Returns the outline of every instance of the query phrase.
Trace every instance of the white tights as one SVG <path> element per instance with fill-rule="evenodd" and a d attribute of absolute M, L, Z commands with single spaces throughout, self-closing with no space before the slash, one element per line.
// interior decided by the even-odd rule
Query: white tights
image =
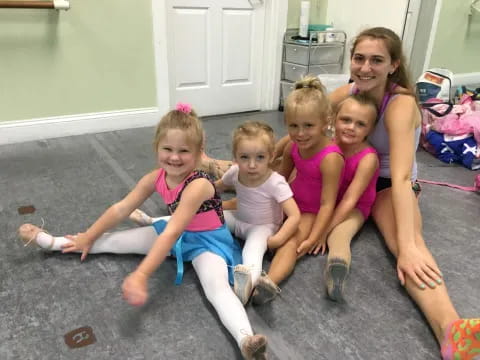
<path fill-rule="evenodd" d="M 249 335 L 254 335 L 244 307 L 231 288 L 228 279 L 228 268 L 223 258 L 211 252 L 204 252 L 195 258 L 192 262 L 195 271 L 201 283 L 205 295 L 216 311 L 222 323 L 234 338 L 240 348 L 243 339 Z M 124 254 L 128 253 L 141 254 L 147 254 L 158 235 L 152 225 L 133 229 L 105 234 L 97 240 L 91 248 L 90 253 L 111 253 Z M 52 236 L 44 232 L 40 232 L 35 239 L 40 246 L 47 247 L 51 244 Z M 64 237 L 54 237 L 54 245 L 52 250 L 61 250 L 61 245 L 71 241 Z M 170 216 L 160 218 L 168 221 Z"/>
<path fill-rule="evenodd" d="M 226 210 L 224 213 L 226 223 L 230 231 L 237 237 L 246 240 L 242 252 L 243 264 L 249 267 L 253 286 L 256 285 L 262 271 L 263 257 L 267 249 L 267 239 L 276 232 L 279 226 L 273 224 L 257 225 L 248 224 L 238 220 L 235 216 L 235 211 Z"/>

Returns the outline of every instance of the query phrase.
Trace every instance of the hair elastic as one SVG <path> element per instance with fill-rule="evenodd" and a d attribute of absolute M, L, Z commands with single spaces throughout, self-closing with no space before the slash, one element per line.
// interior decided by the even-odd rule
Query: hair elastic
<path fill-rule="evenodd" d="M 192 110 L 192 108 L 190 104 L 186 103 L 177 102 L 175 110 L 182 112 L 186 114 L 190 114 Z"/>

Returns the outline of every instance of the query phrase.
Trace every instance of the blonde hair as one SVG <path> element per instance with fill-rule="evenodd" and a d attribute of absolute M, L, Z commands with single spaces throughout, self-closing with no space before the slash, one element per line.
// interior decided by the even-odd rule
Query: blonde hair
<path fill-rule="evenodd" d="M 354 39 L 350 54 L 350 58 L 352 59 L 357 45 L 366 38 L 370 38 L 376 40 L 382 40 L 389 54 L 392 63 L 399 61 L 399 65 L 395 71 L 391 74 L 388 77 L 385 90 L 390 90 L 394 84 L 396 84 L 408 90 L 399 93 L 414 96 L 416 99 L 416 96 L 408 70 L 402 48 L 402 42 L 396 33 L 389 29 L 384 27 L 373 27 L 363 31 Z"/>
<path fill-rule="evenodd" d="M 362 105 L 369 106 L 374 110 L 374 116 L 375 114 L 373 126 L 377 125 L 378 119 L 378 110 L 375 98 L 371 95 L 367 93 L 358 93 L 356 94 L 352 94 L 350 95 L 339 103 L 337 105 L 335 108 L 335 113 L 337 116 L 343 106 L 349 99 L 353 100 Z"/>
<path fill-rule="evenodd" d="M 232 150 L 234 158 L 240 141 L 246 138 L 253 139 L 260 139 L 264 142 L 267 147 L 269 154 L 273 155 L 274 150 L 275 146 L 275 141 L 274 132 L 272 128 L 267 124 L 262 122 L 254 121 L 246 121 L 235 129 L 233 133 L 232 140 L 233 148 Z"/>
<path fill-rule="evenodd" d="M 295 83 L 295 89 L 290 93 L 285 102 L 285 118 L 287 122 L 296 116 L 299 109 L 303 109 L 300 111 L 305 111 L 304 108 L 309 108 L 310 111 L 318 116 L 325 125 L 330 123 L 330 119 L 332 114 L 331 105 L 326 93 L 326 89 L 318 78 L 313 76 L 308 76 L 300 80 Z"/>
<path fill-rule="evenodd" d="M 188 113 L 180 110 L 172 110 L 162 117 L 156 128 L 153 146 L 155 152 L 158 152 L 158 147 L 160 142 L 167 134 L 168 130 L 177 129 L 184 131 L 189 141 L 199 153 L 202 150 L 204 142 L 204 132 L 202 124 L 195 111 L 192 108 Z"/>

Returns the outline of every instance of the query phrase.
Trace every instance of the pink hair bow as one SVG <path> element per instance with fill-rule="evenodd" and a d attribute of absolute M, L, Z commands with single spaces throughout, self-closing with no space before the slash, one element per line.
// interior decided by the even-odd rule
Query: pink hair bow
<path fill-rule="evenodd" d="M 191 105 L 187 103 L 182 103 L 180 102 L 176 104 L 176 110 L 182 112 L 186 114 L 190 114 L 192 110 L 192 109 Z"/>

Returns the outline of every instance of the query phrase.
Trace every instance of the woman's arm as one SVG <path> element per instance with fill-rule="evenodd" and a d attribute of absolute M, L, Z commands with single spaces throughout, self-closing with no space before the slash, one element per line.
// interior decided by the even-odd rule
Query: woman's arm
<path fill-rule="evenodd" d="M 354 176 L 343 197 L 335 209 L 330 223 L 326 232 L 327 234 L 337 225 L 345 220 L 350 212 L 355 208 L 359 200 L 367 188 L 379 166 L 378 156 L 374 152 L 363 157 L 359 163 Z"/>
<path fill-rule="evenodd" d="M 399 251 L 409 246 L 414 244 L 414 215 L 412 197 L 411 171 L 413 166 L 415 151 L 415 128 L 420 115 L 415 100 L 412 96 L 404 95 L 398 95 L 388 106 L 385 115 L 385 123 L 387 132 L 389 136 L 390 169 L 392 184 L 392 201 L 397 232 L 397 236 Z"/>
<path fill-rule="evenodd" d="M 330 222 L 335 208 L 337 195 L 344 162 L 343 157 L 337 153 L 332 153 L 325 156 L 320 165 L 320 171 L 322 174 L 322 187 L 320 204 L 320 208 L 308 238 L 304 240 L 297 250 L 298 256 L 305 254 L 306 252 L 316 254 L 325 252 L 326 244 L 325 232 Z"/>
<path fill-rule="evenodd" d="M 293 197 L 282 202 L 281 204 L 283 212 L 287 217 L 281 227 L 276 234 L 272 235 L 268 240 L 268 247 L 271 249 L 275 249 L 279 247 L 284 244 L 286 240 L 290 238 L 294 234 L 297 229 L 300 222 L 300 211 Z"/>
<path fill-rule="evenodd" d="M 111 206 L 89 227 L 85 233 L 81 233 L 73 240 L 62 248 L 64 253 L 78 251 L 82 251 L 81 258 L 81 262 L 85 259 L 91 247 L 96 240 L 108 230 L 119 224 L 122 221 L 134 210 L 140 206 L 146 199 L 150 197 L 155 190 L 155 182 L 158 175 L 158 170 L 154 170 L 142 178 L 128 195 L 120 201 Z"/>

